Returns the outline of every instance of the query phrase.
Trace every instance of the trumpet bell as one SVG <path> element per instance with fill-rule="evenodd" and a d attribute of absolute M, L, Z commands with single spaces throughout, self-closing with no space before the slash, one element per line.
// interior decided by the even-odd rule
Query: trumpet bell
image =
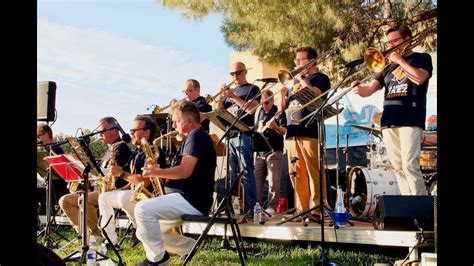
<path fill-rule="evenodd" d="M 382 53 L 378 49 L 374 48 L 368 48 L 364 53 L 364 62 L 371 71 L 378 73 L 378 72 L 382 72 L 385 67 L 385 58 Z"/>

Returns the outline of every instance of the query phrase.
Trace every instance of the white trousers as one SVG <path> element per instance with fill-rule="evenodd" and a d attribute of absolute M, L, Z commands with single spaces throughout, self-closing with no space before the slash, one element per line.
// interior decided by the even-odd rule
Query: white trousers
<path fill-rule="evenodd" d="M 102 216 L 100 224 L 101 227 L 105 226 L 109 218 L 112 217 L 111 220 L 105 229 L 106 232 L 110 239 L 113 244 L 117 244 L 117 235 L 115 231 L 116 227 L 114 209 L 123 209 L 126 214 L 136 228 L 134 212 L 136 202 L 131 202 L 130 198 L 134 190 L 114 190 L 106 193 L 100 194 L 98 199 L 99 205 L 99 211 L 101 216 Z"/>
<path fill-rule="evenodd" d="M 182 256 L 188 254 L 197 240 L 181 235 L 170 230 L 175 227 L 179 226 L 182 222 L 181 216 L 185 214 L 192 215 L 204 215 L 196 209 L 178 193 L 173 193 L 141 201 L 135 206 L 135 214 L 137 226 L 136 236 L 143 244 L 146 253 L 146 257 L 149 261 L 156 262 L 162 259 L 166 251 Z"/>
<path fill-rule="evenodd" d="M 383 140 L 386 146 L 388 156 L 395 172 L 401 195 L 427 195 L 425 184 L 420 167 L 421 140 L 423 131 L 421 127 L 399 127 L 395 128 L 382 129 Z"/>

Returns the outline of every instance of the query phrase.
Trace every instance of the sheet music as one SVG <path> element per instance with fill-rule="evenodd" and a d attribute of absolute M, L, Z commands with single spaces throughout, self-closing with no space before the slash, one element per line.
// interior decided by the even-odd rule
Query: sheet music
<path fill-rule="evenodd" d="M 302 105 L 306 104 L 317 97 L 319 96 L 311 90 L 306 87 L 290 96 L 292 97 L 296 100 Z M 342 108 L 338 110 L 333 107 L 330 105 L 326 105 L 324 108 L 324 120 L 325 120 L 331 117 L 339 114 L 343 110 Z M 325 100 L 321 97 L 314 101 L 305 108 L 311 112 L 313 112 L 318 109 L 322 105 Z"/>
<path fill-rule="evenodd" d="M 223 131 L 226 131 L 228 126 L 232 124 L 236 118 L 235 116 L 225 109 L 220 109 L 205 113 L 204 112 L 204 116 L 217 126 L 219 128 Z M 252 129 L 246 125 L 246 124 L 239 120 L 233 125 L 234 129 L 243 132 L 249 131 Z"/>

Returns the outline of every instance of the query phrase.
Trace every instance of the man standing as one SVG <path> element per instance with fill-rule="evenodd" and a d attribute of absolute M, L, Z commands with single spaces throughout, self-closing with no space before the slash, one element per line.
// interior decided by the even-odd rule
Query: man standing
<path fill-rule="evenodd" d="M 426 195 L 427 193 L 420 166 L 420 158 L 422 137 L 425 126 L 426 110 L 426 97 L 429 79 L 432 74 L 433 65 L 430 55 L 426 53 L 417 53 L 409 50 L 396 49 L 389 56 L 390 63 L 382 72 L 376 73 L 371 82 L 362 86 L 358 80 L 352 82 L 352 91 L 362 97 L 367 97 L 385 86 L 384 107 L 381 120 L 382 134 L 389 158 L 395 172 L 399 188 L 402 195 Z M 404 25 L 396 25 L 386 30 L 386 44 L 388 49 L 392 48 L 401 44 L 412 37 L 411 29 Z"/>
<path fill-rule="evenodd" d="M 216 104 L 216 109 L 226 109 L 235 116 L 239 116 L 243 111 L 245 116 L 240 120 L 252 129 L 254 123 L 254 113 L 261 96 L 257 96 L 259 89 L 256 85 L 250 84 L 246 79 L 247 70 L 245 64 L 241 62 L 236 62 L 232 64 L 230 73 L 234 83 L 238 86 L 234 89 L 226 89 L 221 85 L 222 92 L 221 96 Z M 245 203 L 244 212 L 250 214 L 249 218 L 253 216 L 253 210 L 256 200 L 256 186 L 254 174 L 253 159 L 253 139 L 251 131 L 244 132 L 231 132 L 229 136 L 230 150 L 230 169 L 232 180 L 235 179 L 240 171 L 246 169 L 247 175 L 243 176 L 243 183 L 245 190 Z"/>

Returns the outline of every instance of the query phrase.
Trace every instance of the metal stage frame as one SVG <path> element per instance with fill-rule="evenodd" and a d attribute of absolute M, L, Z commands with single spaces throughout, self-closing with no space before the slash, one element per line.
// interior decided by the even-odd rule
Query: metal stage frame
<path fill-rule="evenodd" d="M 406 247 L 410 253 L 409 260 L 420 260 L 419 247 L 430 247 L 434 246 L 434 231 L 423 231 L 424 243 L 417 246 L 418 240 L 421 235 L 420 231 L 404 231 L 376 230 L 372 224 L 367 222 L 351 221 L 355 226 L 348 225 L 335 230 L 333 226 L 328 226 L 328 218 L 326 218 L 326 223 L 324 229 L 325 242 L 330 243 L 341 243 L 359 245 L 372 245 L 392 247 Z M 300 222 L 288 222 L 279 226 L 275 225 L 282 220 L 276 218 L 269 220 L 263 225 L 252 223 L 238 223 L 242 237 L 255 238 L 265 240 L 311 241 L 317 242 L 321 242 L 321 226 L 316 223 L 307 223 L 306 227 Z M 198 235 L 202 233 L 207 224 L 203 222 L 189 222 L 185 221 L 182 225 L 183 233 Z M 232 232 L 229 226 L 225 227 L 223 223 L 215 223 L 211 228 L 207 235 L 214 236 L 224 236 L 224 228 L 227 228 L 226 236 L 231 236 Z M 127 228 L 130 222 L 126 216 L 121 216 L 116 219 L 117 228 Z M 56 216 L 56 223 L 59 225 L 69 225 L 69 220 L 64 216 Z M 45 223 L 46 219 L 45 215 L 40 215 L 40 219 L 41 223 Z"/>

